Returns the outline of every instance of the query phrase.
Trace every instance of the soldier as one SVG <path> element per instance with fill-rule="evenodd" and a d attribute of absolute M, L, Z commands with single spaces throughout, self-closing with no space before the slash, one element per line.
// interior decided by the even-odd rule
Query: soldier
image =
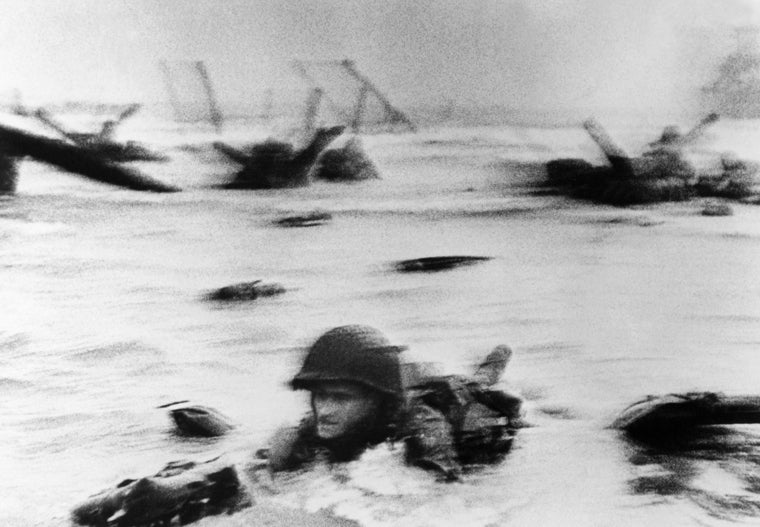
<path fill-rule="evenodd" d="M 406 460 L 411 464 L 433 470 L 449 481 L 459 479 L 462 464 L 496 460 L 508 451 L 514 431 L 512 427 L 519 412 L 520 399 L 489 388 L 488 382 L 454 376 L 425 378 L 404 389 L 402 385 L 402 362 L 400 356 L 405 347 L 392 345 L 382 333 L 372 327 L 352 325 L 334 328 L 319 337 L 309 350 L 301 369 L 291 382 L 292 388 L 311 392 L 311 410 L 298 426 L 278 430 L 268 448 L 257 453 L 271 471 L 291 470 L 320 459 L 330 462 L 342 462 L 356 459 L 368 448 L 386 441 L 400 441 L 406 445 Z M 502 359 L 484 363 L 485 371 L 492 369 L 492 363 L 506 365 L 504 347 L 496 356 Z"/>
<path fill-rule="evenodd" d="M 676 144 L 682 139 L 683 135 L 680 129 L 677 125 L 667 125 L 663 130 L 659 139 L 649 144 L 650 147 L 653 148 L 664 146 L 668 146 Z"/>
<path fill-rule="evenodd" d="M 649 144 L 649 149 L 644 152 L 640 165 L 640 171 L 651 177 L 665 178 L 674 177 L 679 179 L 690 185 L 696 183 L 696 172 L 694 166 L 685 158 L 684 151 L 687 142 L 692 140 L 688 137 L 683 135 L 678 126 L 670 125 L 664 128 L 659 139 Z"/>

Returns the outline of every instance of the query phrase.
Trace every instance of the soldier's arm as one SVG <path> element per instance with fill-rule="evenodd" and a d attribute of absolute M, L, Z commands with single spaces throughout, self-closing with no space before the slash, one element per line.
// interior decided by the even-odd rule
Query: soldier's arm
<path fill-rule="evenodd" d="M 455 481 L 459 479 L 461 470 L 457 457 L 451 425 L 440 411 L 436 410 L 420 401 L 416 401 L 411 404 L 405 421 L 404 438 L 406 449 L 406 462 L 424 469 L 435 471 L 446 481 Z"/>
<path fill-rule="evenodd" d="M 511 425 L 521 417 L 522 409 L 522 399 L 516 395 L 502 390 L 486 389 L 481 389 L 476 386 L 471 386 L 471 391 L 475 399 L 482 404 L 496 411 L 509 419 Z"/>
<path fill-rule="evenodd" d="M 294 469 L 310 459 L 310 450 L 306 444 L 310 426 L 313 421 L 309 418 L 305 418 L 298 426 L 284 427 L 277 430 L 270 440 L 268 447 L 257 452 L 257 457 L 266 460 L 269 470 L 274 472 Z"/>

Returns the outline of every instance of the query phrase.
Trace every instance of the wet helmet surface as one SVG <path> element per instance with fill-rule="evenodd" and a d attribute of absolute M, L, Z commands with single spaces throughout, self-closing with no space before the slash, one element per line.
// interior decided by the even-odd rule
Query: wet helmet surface
<path fill-rule="evenodd" d="M 291 382 L 293 389 L 308 389 L 316 383 L 327 381 L 343 381 L 354 382 L 393 396 L 400 397 L 402 393 L 399 353 L 406 347 L 392 345 L 380 331 L 368 326 L 349 325 L 334 328 L 320 336 L 310 348 L 300 371 Z"/>

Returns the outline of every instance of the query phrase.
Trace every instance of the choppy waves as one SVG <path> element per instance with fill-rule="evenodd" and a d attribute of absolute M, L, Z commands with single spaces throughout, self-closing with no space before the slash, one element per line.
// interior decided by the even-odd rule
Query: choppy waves
<path fill-rule="evenodd" d="M 184 187 L 182 194 L 155 196 L 97 186 L 36 165 L 25 167 L 18 196 L 0 201 L 0 265 L 4 278 L 0 324 L 0 391 L 5 418 L 0 439 L 8 448 L 8 474 L 0 493 L 12 502 L 2 514 L 27 524 L 60 525 L 73 503 L 122 479 L 153 473 L 170 460 L 234 450 L 243 459 L 279 425 L 297 420 L 309 401 L 286 387 L 308 344 L 323 329 L 350 322 L 371 323 L 410 347 L 410 358 L 439 362 L 456 372 L 497 344 L 508 343 L 516 352 L 508 371 L 509 386 L 524 394 L 530 423 L 503 464 L 467 475 L 463 484 L 446 485 L 402 463 L 401 449 L 378 448 L 349 466 L 282 477 L 275 494 L 261 495 L 269 510 L 322 511 L 366 526 L 427 525 L 680 524 L 758 518 L 751 497 L 756 450 L 728 456 L 729 469 L 745 491 L 709 477 L 723 468 L 721 458 L 686 462 L 695 475 L 684 492 L 664 493 L 654 479 L 672 459 L 631 461 L 631 446 L 605 427 L 615 412 L 643 394 L 693 389 L 756 390 L 758 317 L 756 272 L 759 210 L 743 204 L 732 218 L 703 218 L 689 203 L 621 210 L 526 193 L 523 184 L 540 176 L 542 162 L 555 157 L 601 158 L 580 128 L 504 128 L 433 129 L 413 135 L 363 137 L 369 155 L 377 162 L 384 179 L 352 185 L 318 183 L 307 188 L 260 192 L 221 191 L 210 188 L 230 171 L 216 159 L 183 149 L 167 165 L 143 167 L 149 174 Z M 189 441 L 175 436 L 161 404 L 182 399 L 213 406 L 241 423 L 239 434 L 217 441 Z M 282 281 L 288 291 L 279 297 L 227 306 L 204 302 L 203 294 L 212 288 L 255 279 Z M 392 270 L 395 260 L 447 254 L 473 254 L 493 257 L 481 265 L 433 274 L 403 275 Z M 711 131 L 701 147 L 750 153 L 755 124 L 725 122 Z M 281 229 L 272 222 L 281 214 L 318 208 L 333 213 L 332 223 L 308 229 Z M 635 126 L 609 129 L 631 153 L 658 131 Z M 255 521 L 255 511 L 205 520 L 204 524 L 225 527 Z M 180 141 L 203 146 L 208 134 L 185 135 Z M 151 135 L 167 144 L 179 140 L 160 129 Z"/>

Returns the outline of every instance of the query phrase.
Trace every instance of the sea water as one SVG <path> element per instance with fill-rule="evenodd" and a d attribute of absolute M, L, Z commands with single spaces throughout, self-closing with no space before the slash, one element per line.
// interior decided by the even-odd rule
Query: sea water
<path fill-rule="evenodd" d="M 280 476 L 265 490 L 254 488 L 258 505 L 232 515 L 204 519 L 198 524 L 218 527 L 257 523 L 257 506 L 304 513 L 281 524 L 307 523 L 319 511 L 363 525 L 709 525 L 760 524 L 757 474 L 760 431 L 754 426 L 733 427 L 729 435 L 741 447 L 715 457 L 657 456 L 607 427 L 621 409 L 645 395 L 708 389 L 733 394 L 757 394 L 760 365 L 760 207 L 735 203 L 729 217 L 702 217 L 701 201 L 619 209 L 527 192 L 549 158 L 580 157 L 601 163 L 601 154 L 580 129 L 504 128 L 435 128 L 413 134 L 362 136 L 364 148 L 379 168 L 382 179 L 350 184 L 316 183 L 306 188 L 264 191 L 219 190 L 235 170 L 214 153 L 205 134 L 147 126 L 139 137 L 169 153 L 171 162 L 137 164 L 145 173 L 185 189 L 177 194 L 139 193 L 90 182 L 29 160 L 22 162 L 17 195 L 0 199 L 0 447 L 0 523 L 7 525 L 67 526 L 70 508 L 87 497 L 126 478 L 150 475 L 173 459 L 208 459 L 223 452 L 240 467 L 279 425 L 296 422 L 309 404 L 304 394 L 290 391 L 287 382 L 297 370 L 306 347 L 326 328 L 358 322 L 380 328 L 395 342 L 408 345 L 407 359 L 438 362 L 444 371 L 465 372 L 497 344 L 507 344 L 515 351 L 504 382 L 525 398 L 526 422 L 504 462 L 467 474 L 461 483 L 440 484 L 432 474 L 404 466 L 401 448 L 382 445 L 350 464 Z M 188 439 L 175 435 L 163 405 L 179 399 L 214 407 L 239 424 L 234 432 L 221 439 Z M 695 155 L 706 165 L 729 147 L 744 157 L 757 158 L 758 122 L 721 122 L 700 144 Z M 203 296 L 217 287 L 259 279 L 284 285 L 286 294 L 247 302 L 208 302 Z M 439 255 L 491 256 L 480 264 L 436 273 L 397 273 L 396 260 Z M 318 227 L 283 229 L 272 222 L 279 217 L 318 209 L 332 212 L 334 221 Z M 610 130 L 632 154 L 658 131 L 622 124 Z M 244 127 L 227 137 L 238 144 L 266 136 Z"/>

